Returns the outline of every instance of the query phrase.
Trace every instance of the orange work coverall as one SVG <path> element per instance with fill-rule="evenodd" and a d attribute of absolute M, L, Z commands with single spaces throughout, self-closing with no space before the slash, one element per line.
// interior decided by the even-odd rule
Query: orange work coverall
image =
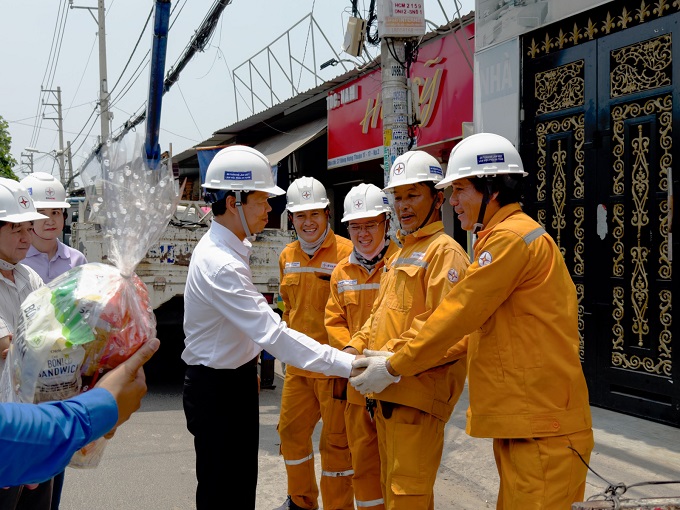
<path fill-rule="evenodd" d="M 389 510 L 434 509 L 433 488 L 443 449 L 444 428 L 464 387 L 466 367 L 464 360 L 454 364 L 444 354 L 429 365 L 389 386 L 383 392 L 373 395 L 379 402 L 375 416 L 381 461 L 381 475 L 385 506 Z M 463 281 L 469 261 L 468 256 L 459 244 L 444 232 L 443 222 L 439 221 L 430 224 L 409 235 L 399 236 L 403 247 L 389 259 L 371 315 L 359 332 L 354 335 L 349 344 L 360 352 L 367 349 L 398 352 L 416 337 L 422 326 L 446 295 Z"/>
<path fill-rule="evenodd" d="M 475 256 L 466 276 L 427 321 L 416 338 L 390 358 L 390 364 L 396 372 L 405 376 L 419 373 L 446 354 L 467 352 L 469 401 L 466 430 L 471 436 L 494 438 L 494 452 L 501 480 L 497 508 L 505 510 L 570 508 L 572 502 L 583 499 L 587 469 L 570 447 L 576 449 L 587 462 L 593 447 L 592 423 L 586 383 L 579 358 L 578 305 L 576 291 L 559 248 L 548 234 L 515 203 L 502 207 L 479 234 L 474 249 Z"/>
<path fill-rule="evenodd" d="M 354 251 L 347 259 L 340 262 L 331 275 L 330 295 L 327 303 L 325 324 L 331 346 L 342 349 L 348 345 L 352 335 L 358 331 L 368 318 L 380 286 L 380 280 L 386 260 L 398 250 L 396 243 L 391 242 L 383 258 L 370 272 L 358 263 Z M 366 398 L 349 385 L 347 391 L 347 405 L 345 411 L 345 426 L 351 454 L 354 473 L 352 481 L 357 507 L 384 510 L 384 505 L 380 477 L 380 460 L 375 423 L 366 409 Z"/>
<path fill-rule="evenodd" d="M 282 395 L 278 428 L 281 442 L 280 450 L 285 462 L 288 481 L 288 493 L 297 506 L 307 509 L 317 509 L 319 490 L 316 479 L 313 454 L 312 436 L 319 419 L 323 421 L 319 447 L 322 469 L 320 486 L 324 509 L 343 510 L 355 508 L 351 481 L 352 467 L 344 420 L 347 379 L 330 377 L 288 365 Z M 301 249 L 299 241 L 288 244 L 281 253 L 279 260 L 281 279 L 280 293 L 285 307 L 282 318 L 290 327 L 303 333 L 323 344 L 329 344 L 324 322 L 325 308 L 329 296 L 331 274 L 338 261 L 349 256 L 353 248 L 351 241 L 330 231 L 326 238 L 311 258 Z"/>

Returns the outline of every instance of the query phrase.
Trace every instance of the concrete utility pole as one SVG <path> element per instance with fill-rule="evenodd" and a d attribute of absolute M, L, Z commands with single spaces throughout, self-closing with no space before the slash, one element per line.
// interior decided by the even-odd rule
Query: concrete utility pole
<path fill-rule="evenodd" d="M 408 146 L 407 95 L 408 91 L 407 86 L 406 70 L 402 64 L 405 60 L 405 40 L 394 38 L 381 38 L 381 87 L 383 122 L 384 170 L 384 181 L 387 186 L 389 171 L 395 159 L 406 152 Z"/>
<path fill-rule="evenodd" d="M 30 170 L 29 173 L 33 173 L 34 169 L 33 162 L 33 153 L 29 152 L 22 152 L 21 155 L 21 164 L 24 165 L 28 166 Z"/>
<path fill-rule="evenodd" d="M 74 180 L 73 172 L 73 168 L 71 148 L 71 142 L 67 140 L 67 147 L 68 169 L 68 179 L 67 194 L 73 191 L 74 187 L 73 178 Z"/>
<path fill-rule="evenodd" d="M 425 34 L 424 0 L 407 2 L 396 0 L 378 0 L 378 33 L 381 38 L 381 85 L 383 128 L 384 166 L 384 179 L 387 184 L 390 169 L 395 159 L 407 151 L 409 144 L 409 99 L 410 93 L 407 77 L 408 65 L 406 50 L 406 44 L 411 41 L 415 43 L 416 38 Z"/>
<path fill-rule="evenodd" d="M 89 11 L 98 26 L 99 46 L 100 95 L 100 110 L 101 132 L 101 140 L 103 144 L 110 136 L 110 127 L 111 117 L 109 109 L 109 99 L 107 75 L 106 46 L 105 13 L 105 9 L 104 0 L 98 0 L 98 7 L 73 6 L 73 0 L 69 0 L 70 8 L 75 9 L 85 9 Z M 92 12 L 95 8 L 98 12 L 98 16 L 95 18 Z"/>
<path fill-rule="evenodd" d="M 62 184 L 65 182 L 65 173 L 64 171 L 65 167 L 64 156 L 63 133 L 62 102 L 61 104 L 61 90 L 58 86 L 56 90 L 42 90 L 45 92 L 55 95 L 57 103 L 48 103 L 43 100 L 43 104 L 46 105 L 55 107 L 57 114 L 57 118 L 43 116 L 44 119 L 53 120 L 56 122 L 58 130 L 59 140 L 59 149 L 56 153 L 58 157 L 60 180 Z"/>

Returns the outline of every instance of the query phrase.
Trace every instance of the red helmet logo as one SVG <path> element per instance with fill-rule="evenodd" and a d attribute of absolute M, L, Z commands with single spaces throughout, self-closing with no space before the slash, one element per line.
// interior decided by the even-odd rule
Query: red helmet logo
<path fill-rule="evenodd" d="M 21 207 L 25 209 L 29 208 L 28 207 L 30 202 L 24 195 L 20 196 L 18 201 Z"/>
<path fill-rule="evenodd" d="M 393 171 L 394 175 L 401 175 L 405 170 L 405 164 L 401 162 L 395 165 Z"/>

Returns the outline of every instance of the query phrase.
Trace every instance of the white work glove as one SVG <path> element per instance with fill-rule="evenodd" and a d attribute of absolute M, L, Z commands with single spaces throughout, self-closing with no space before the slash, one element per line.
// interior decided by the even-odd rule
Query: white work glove
<path fill-rule="evenodd" d="M 362 353 L 364 356 L 369 357 L 381 357 L 388 358 L 392 356 L 394 352 L 386 351 L 382 351 L 365 349 Z"/>
<path fill-rule="evenodd" d="M 350 377 L 349 381 L 352 386 L 363 395 L 370 393 L 380 393 L 391 384 L 398 382 L 402 376 L 394 376 L 389 373 L 386 367 L 386 361 L 389 356 L 375 355 L 355 360 L 352 364 L 353 368 L 366 368 L 361 374 L 355 377 Z M 372 351 L 376 353 L 382 351 Z"/>

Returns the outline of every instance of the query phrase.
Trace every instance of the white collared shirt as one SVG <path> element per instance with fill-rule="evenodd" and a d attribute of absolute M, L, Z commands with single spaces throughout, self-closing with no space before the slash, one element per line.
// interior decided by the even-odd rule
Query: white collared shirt
<path fill-rule="evenodd" d="M 20 305 L 29 294 L 45 284 L 37 273 L 31 268 L 20 263 L 15 265 L 14 274 L 14 283 L 0 274 L 0 339 L 10 334 L 15 334 L 20 314 Z M 0 374 L 6 361 L 0 358 Z"/>
<path fill-rule="evenodd" d="M 234 369 L 251 361 L 264 349 L 283 362 L 304 369 L 318 372 L 331 376 L 349 377 L 354 356 L 319 343 L 303 334 L 289 328 L 271 308 L 253 283 L 250 268 L 248 263 L 251 245 L 248 240 L 241 241 L 227 228 L 213 221 L 209 230 L 198 243 L 192 254 L 184 295 L 185 312 L 184 317 L 185 347 L 181 358 L 189 365 L 200 365 L 220 369 Z"/>

